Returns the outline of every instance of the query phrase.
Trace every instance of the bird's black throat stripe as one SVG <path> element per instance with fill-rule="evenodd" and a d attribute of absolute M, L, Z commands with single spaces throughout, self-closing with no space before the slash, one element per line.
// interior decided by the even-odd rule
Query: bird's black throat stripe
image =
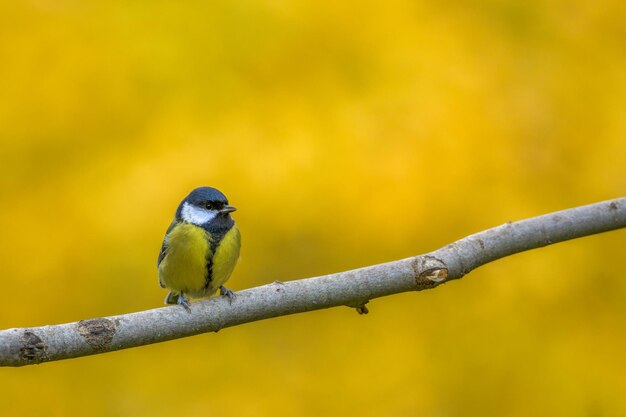
<path fill-rule="evenodd" d="M 206 225 L 202 226 L 210 236 L 209 243 L 211 249 L 207 255 L 206 263 L 207 273 L 207 277 L 204 289 L 209 287 L 213 279 L 213 260 L 216 250 L 226 234 L 234 225 L 234 220 L 229 216 L 218 216 Z"/>

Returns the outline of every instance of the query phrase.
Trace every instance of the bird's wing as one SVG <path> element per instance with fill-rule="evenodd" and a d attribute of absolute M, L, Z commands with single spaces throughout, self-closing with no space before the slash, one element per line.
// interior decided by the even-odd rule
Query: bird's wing
<path fill-rule="evenodd" d="M 158 256 L 157 265 L 157 269 L 167 254 L 168 244 L 167 246 L 168 235 L 170 232 L 174 227 L 176 223 L 175 219 L 170 225 L 167 230 Z M 163 283 L 159 281 L 160 286 L 163 288 L 165 287 Z"/>

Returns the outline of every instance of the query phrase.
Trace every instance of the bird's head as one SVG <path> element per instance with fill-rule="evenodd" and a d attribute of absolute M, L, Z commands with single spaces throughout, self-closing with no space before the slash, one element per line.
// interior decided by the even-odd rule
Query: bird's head
<path fill-rule="evenodd" d="M 225 195 L 217 189 L 210 187 L 200 187 L 193 190 L 180 204 L 176 212 L 176 219 L 182 221 L 200 226 L 205 225 L 216 219 L 230 217 L 230 213 L 234 212 L 236 208 L 228 204 L 228 201 Z"/>

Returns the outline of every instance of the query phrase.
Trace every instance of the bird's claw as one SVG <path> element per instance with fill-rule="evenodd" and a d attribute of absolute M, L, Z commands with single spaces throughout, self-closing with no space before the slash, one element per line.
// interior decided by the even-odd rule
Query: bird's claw
<path fill-rule="evenodd" d="M 229 301 L 229 304 L 232 304 L 232 302 L 235 297 L 235 293 L 229 289 L 223 286 L 220 286 L 220 295 L 223 296 L 227 296 Z"/>
<path fill-rule="evenodd" d="M 191 309 L 189 300 L 185 297 L 184 297 L 182 293 L 180 293 L 178 299 L 177 304 L 181 305 L 188 313 L 191 313 Z"/>

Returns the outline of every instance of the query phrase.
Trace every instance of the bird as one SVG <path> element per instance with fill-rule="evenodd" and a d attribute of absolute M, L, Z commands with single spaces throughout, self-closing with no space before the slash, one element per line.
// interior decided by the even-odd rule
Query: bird
<path fill-rule="evenodd" d="M 219 289 L 222 296 L 227 296 L 231 303 L 235 294 L 224 286 L 231 275 L 239 258 L 241 242 L 240 232 L 231 214 L 237 209 L 229 204 L 225 195 L 216 188 L 203 186 L 195 189 L 188 194 L 177 207 L 174 218 L 166 232 L 157 260 L 158 276 L 160 287 L 170 289 L 165 299 L 165 304 L 178 304 L 185 308 L 186 312 L 191 312 L 189 297 L 196 298 L 211 296 Z"/>

